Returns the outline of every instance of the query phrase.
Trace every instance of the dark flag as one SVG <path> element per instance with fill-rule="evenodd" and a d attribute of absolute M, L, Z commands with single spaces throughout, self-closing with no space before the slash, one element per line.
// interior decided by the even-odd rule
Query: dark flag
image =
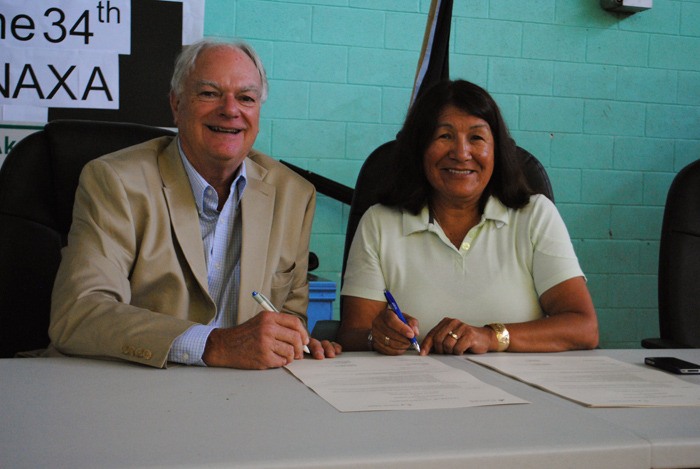
<path fill-rule="evenodd" d="M 420 55 L 410 104 L 430 86 L 443 79 L 449 79 L 449 45 L 453 0 L 432 0 Z"/>

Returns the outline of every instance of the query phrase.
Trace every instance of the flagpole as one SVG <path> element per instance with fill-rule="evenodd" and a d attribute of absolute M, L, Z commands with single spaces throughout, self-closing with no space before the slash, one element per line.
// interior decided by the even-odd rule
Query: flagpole
<path fill-rule="evenodd" d="M 419 59 L 417 66 L 412 94 L 409 106 L 414 102 L 421 85 L 429 64 L 430 60 L 431 51 L 433 44 L 434 35 L 437 23 L 436 18 L 436 13 L 439 9 L 441 0 L 432 0 L 427 21 Z"/>

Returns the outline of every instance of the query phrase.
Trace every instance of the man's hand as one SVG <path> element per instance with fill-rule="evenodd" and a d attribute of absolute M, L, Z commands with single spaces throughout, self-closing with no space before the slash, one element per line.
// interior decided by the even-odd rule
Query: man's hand
<path fill-rule="evenodd" d="M 292 315 L 264 311 L 239 326 L 223 329 L 216 329 L 209 335 L 202 358 L 208 366 L 216 366 L 247 369 L 264 369 L 281 367 L 303 357 L 303 346 L 309 343 L 309 335 L 298 318 Z"/>
<path fill-rule="evenodd" d="M 333 358 L 342 352 L 342 348 L 340 344 L 326 340 L 320 341 L 311 337 L 309 347 L 311 354 L 311 356 L 315 359 Z"/>
<path fill-rule="evenodd" d="M 202 359 L 207 366 L 214 366 L 247 369 L 265 369 L 282 367 L 297 359 L 302 359 L 304 355 L 303 348 L 307 344 L 314 359 L 333 358 L 342 351 L 341 345 L 333 342 L 311 339 L 299 318 L 288 314 L 264 311 L 239 326 L 225 329 L 216 329 L 211 332 L 207 341 Z"/>

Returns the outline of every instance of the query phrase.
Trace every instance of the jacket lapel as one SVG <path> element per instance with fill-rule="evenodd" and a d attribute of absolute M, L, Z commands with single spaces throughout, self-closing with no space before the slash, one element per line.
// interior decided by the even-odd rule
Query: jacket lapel
<path fill-rule="evenodd" d="M 246 162 L 246 171 L 248 179 L 246 189 L 241 201 L 242 215 L 241 279 L 239 296 L 238 323 L 241 323 L 254 316 L 260 309 L 256 302 L 252 300 L 251 295 L 253 290 L 264 292 L 265 288 L 269 288 L 269 280 L 265 276 L 271 277 L 271 273 L 267 271 L 268 253 L 276 190 L 274 186 L 263 181 L 267 170 L 247 157 Z"/>
<path fill-rule="evenodd" d="M 187 175 L 181 162 L 176 138 L 171 143 L 159 156 L 158 161 L 163 183 L 163 192 L 170 213 L 171 225 L 178 243 L 189 266 L 203 291 L 208 292 L 207 270 L 203 253 L 204 251 L 196 206 Z"/>

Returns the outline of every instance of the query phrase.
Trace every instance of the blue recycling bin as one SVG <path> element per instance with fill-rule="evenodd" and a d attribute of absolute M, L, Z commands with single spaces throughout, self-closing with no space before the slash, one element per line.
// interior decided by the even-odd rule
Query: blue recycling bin
<path fill-rule="evenodd" d="M 313 276 L 313 279 L 309 278 L 309 304 L 307 312 L 308 331 L 313 331 L 316 321 L 321 320 L 329 320 L 333 319 L 333 303 L 336 297 L 336 283 L 328 280 Z"/>

